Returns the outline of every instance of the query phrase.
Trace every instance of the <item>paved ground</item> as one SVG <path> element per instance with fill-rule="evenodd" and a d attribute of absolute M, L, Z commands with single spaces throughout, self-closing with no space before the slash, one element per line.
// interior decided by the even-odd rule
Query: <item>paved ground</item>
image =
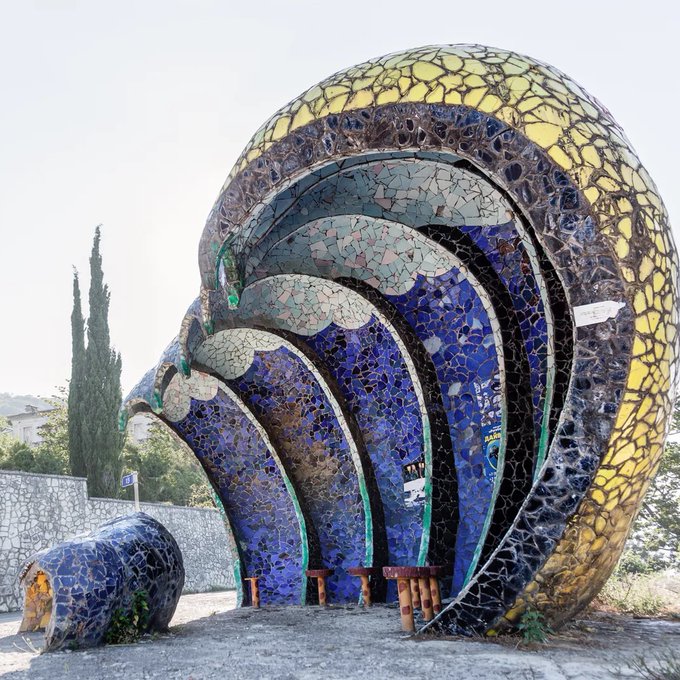
<path fill-rule="evenodd" d="M 623 677 L 638 677 L 626 667 L 626 661 L 639 653 L 650 657 L 656 652 L 673 648 L 680 657 L 680 623 L 657 621 L 638 621 L 624 617 L 602 616 L 578 623 L 539 650 L 526 650 L 507 638 L 503 644 L 456 639 L 412 640 L 400 634 L 397 608 L 379 606 L 366 610 L 354 607 L 302 607 L 235 610 L 233 592 L 183 596 L 168 633 L 133 645 L 39 655 L 34 648 L 40 644 L 40 636 L 16 636 L 19 615 L 0 615 L 0 674 L 4 679 L 63 680 L 116 678 L 181 680 L 225 679 L 338 680 L 342 679 L 399 680 L 403 678 L 499 678 L 555 680 L 604 680 L 617 677 L 616 668 L 621 668 Z"/>

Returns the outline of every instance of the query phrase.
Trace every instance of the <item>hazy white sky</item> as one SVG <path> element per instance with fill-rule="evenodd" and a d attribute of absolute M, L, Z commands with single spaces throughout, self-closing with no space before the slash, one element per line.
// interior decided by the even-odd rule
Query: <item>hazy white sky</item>
<path fill-rule="evenodd" d="M 317 2 L 125 0 L 44 1 L 0 0 L 0 287 L 2 318 L 0 337 L 0 391 L 48 395 L 67 380 L 70 370 L 71 265 L 78 267 L 87 297 L 89 251 L 95 225 L 103 223 L 104 274 L 112 292 L 110 322 L 113 341 L 123 356 L 123 391 L 133 386 L 177 332 L 183 313 L 198 291 L 197 243 L 207 214 L 228 171 L 254 131 L 276 109 L 330 73 L 383 53 L 434 43 L 480 43 L 514 50 L 548 61 L 576 79 L 604 103 L 622 125 L 662 193 L 676 226 L 680 217 L 677 167 L 680 157 L 678 71 L 680 8 L 669 0 L 571 0 L 567 2 L 419 0 Z"/>

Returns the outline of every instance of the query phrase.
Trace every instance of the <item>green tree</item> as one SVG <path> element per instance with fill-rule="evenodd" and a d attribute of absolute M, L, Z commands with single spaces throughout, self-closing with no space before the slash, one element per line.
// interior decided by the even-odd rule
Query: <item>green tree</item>
<path fill-rule="evenodd" d="M 87 342 L 83 380 L 78 415 L 90 496 L 117 497 L 119 490 L 119 482 L 122 469 L 121 454 L 125 436 L 118 430 L 118 413 L 122 397 L 120 384 L 121 366 L 121 356 L 111 347 L 108 320 L 110 293 L 107 285 L 103 282 L 102 259 L 100 252 L 101 227 L 96 227 L 90 262 L 89 314 L 87 326 Z"/>
<path fill-rule="evenodd" d="M 189 448 L 175 436 L 171 430 L 163 424 L 154 422 L 149 429 L 149 438 L 139 445 L 127 443 L 124 450 L 124 465 L 126 472 L 137 471 L 139 480 L 140 500 L 150 502 L 168 502 L 178 505 L 212 505 L 209 485 L 205 473 Z M 132 490 L 126 489 L 126 496 L 132 499 Z"/>
<path fill-rule="evenodd" d="M 26 444 L 14 438 L 10 438 L 0 443 L 0 469 L 4 470 L 28 472 L 36 472 L 36 463 L 34 451 Z"/>
<path fill-rule="evenodd" d="M 666 446 L 657 474 L 646 495 L 638 517 L 634 524 L 629 542 L 619 565 L 620 570 L 633 572 L 648 571 L 680 566 L 680 442 L 671 440 Z M 675 403 L 670 439 L 675 440 L 680 433 L 680 399 Z"/>
<path fill-rule="evenodd" d="M 68 395 L 64 386 L 57 389 L 59 394 L 47 400 L 52 409 L 47 416 L 47 422 L 40 427 L 41 442 L 36 448 L 36 455 L 41 464 L 52 469 L 48 471 L 55 474 L 71 474 L 69 458 L 69 436 Z M 49 470 L 39 470 L 44 473 Z"/>
<path fill-rule="evenodd" d="M 0 435 L 0 469 L 5 470 L 47 474 L 69 474 L 67 420 L 67 413 L 65 401 L 60 398 L 56 397 L 48 402 L 55 408 L 48 416 L 47 423 L 40 428 L 43 440 L 37 447 L 32 447 L 20 441 L 9 434 Z"/>
<path fill-rule="evenodd" d="M 72 347 L 71 378 L 69 385 L 68 402 L 68 445 L 70 468 L 73 475 L 81 477 L 87 476 L 87 471 L 83 441 L 82 425 L 83 421 L 83 397 L 85 366 L 85 324 L 82 312 L 78 273 L 74 269 L 73 284 L 73 308 L 71 316 Z"/>
<path fill-rule="evenodd" d="M 6 437 L 11 437 L 11 427 L 8 419 L 6 416 L 0 415 L 0 447 Z"/>

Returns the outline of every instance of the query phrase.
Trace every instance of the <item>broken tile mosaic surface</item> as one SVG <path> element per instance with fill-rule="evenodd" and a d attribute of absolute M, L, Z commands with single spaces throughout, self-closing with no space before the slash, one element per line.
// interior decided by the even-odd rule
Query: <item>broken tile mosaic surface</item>
<path fill-rule="evenodd" d="M 239 310 L 214 310 L 213 316 L 215 327 L 256 325 L 295 333 L 314 353 L 314 364 L 320 362 L 330 374 L 348 408 L 355 418 L 379 488 L 385 525 L 388 561 L 394 564 L 414 564 L 427 558 L 431 506 L 431 438 L 426 405 L 416 368 L 400 335 L 383 314 L 356 292 L 330 281 L 306 276 L 273 276 L 245 288 Z M 405 495 L 404 486 L 410 487 Z"/>
<path fill-rule="evenodd" d="M 309 530 L 315 530 L 319 553 L 310 555 L 310 568 L 335 567 L 336 573 L 327 582 L 329 596 L 339 602 L 356 600 L 356 582 L 344 569 L 362 562 L 371 563 L 375 529 L 357 442 L 330 388 L 306 358 L 290 344 L 271 334 L 259 331 L 237 329 L 217 333 L 204 343 L 195 357 L 196 361 L 217 372 L 256 415 L 278 451 L 289 476 L 299 491 L 299 498 L 309 518 Z"/>
<path fill-rule="evenodd" d="M 327 166 L 318 181 L 302 192 L 298 183 L 276 196 L 252 220 L 257 227 L 244 226 L 243 232 L 268 230 L 267 235 L 254 244 L 247 257 L 246 276 L 253 270 L 271 247 L 303 224 L 332 215 L 353 214 L 377 217 L 418 228 L 434 225 L 441 225 L 468 235 L 481 252 L 466 252 L 464 244 L 458 242 L 455 252 L 468 264 L 480 259 L 497 272 L 512 301 L 530 362 L 530 376 L 538 450 L 537 463 L 543 461 L 548 435 L 542 436 L 547 424 L 554 368 L 548 345 L 552 334 L 550 309 L 547 303 L 547 292 L 533 245 L 508 202 L 494 186 L 469 170 L 440 160 L 412 158 L 395 158 L 385 155 L 329 174 Z"/>
<path fill-rule="evenodd" d="M 495 498 L 497 469 L 503 467 L 505 449 L 502 344 L 494 310 L 486 292 L 453 255 L 413 231 L 389 221 L 357 216 L 338 216 L 323 220 L 313 220 L 270 248 L 255 270 L 261 276 L 292 271 L 331 278 L 355 277 L 375 286 L 412 329 L 428 354 L 435 370 L 448 423 L 453 451 L 453 464 L 448 475 L 458 478 L 458 526 L 452 528 L 456 533 L 454 564 L 454 587 L 462 586 L 476 559 L 476 548 L 484 538 Z M 437 452 L 433 455 L 451 457 L 451 451 Z"/>
<path fill-rule="evenodd" d="M 165 391 L 165 416 L 173 430 L 190 446 L 217 489 L 238 547 L 242 578 L 258 576 L 260 592 L 266 601 L 277 604 L 299 604 L 305 600 L 306 585 L 302 576 L 307 565 L 308 549 L 304 521 L 295 492 L 266 433 L 248 409 L 229 388 L 207 375 L 195 370 L 187 381 L 176 373 Z"/>
<path fill-rule="evenodd" d="M 236 164 L 208 218 L 198 250 L 202 291 L 182 322 L 178 338 L 130 396 L 128 407 L 191 418 L 187 400 L 164 395 L 173 370 L 180 384 L 190 372 L 210 371 L 198 401 L 209 402 L 221 394 L 216 375 L 241 399 L 268 436 L 301 506 L 311 565 L 337 568 L 333 596 L 346 601 L 358 598 L 358 588 L 343 580 L 345 567 L 406 560 L 432 564 L 455 563 L 454 582 L 443 587 L 458 594 L 431 625 L 452 633 L 476 634 L 517 621 L 529 599 L 558 624 L 588 603 L 611 572 L 663 447 L 677 368 L 677 257 L 664 207 L 652 182 L 609 112 L 560 71 L 524 56 L 474 45 L 426 47 L 381 57 L 329 77 L 278 111 L 253 137 Z M 237 332 L 227 361 L 213 365 L 216 337 Z M 422 514 L 406 509 L 418 484 L 426 491 Z M 399 503 L 399 464 L 420 462 L 410 471 Z M 255 524 L 274 526 L 264 514 Z"/>
<path fill-rule="evenodd" d="M 31 557 L 23 567 L 20 578 L 26 597 L 23 620 L 19 630 L 26 631 L 45 629 L 45 651 L 98 645 L 104 641 L 115 612 L 130 613 L 134 594 L 144 590 L 148 612 L 147 631 L 165 631 L 173 615 L 184 584 L 184 569 L 181 552 L 176 542 L 164 526 L 150 516 L 139 512 L 106 522 L 97 530 L 42 551 Z"/>

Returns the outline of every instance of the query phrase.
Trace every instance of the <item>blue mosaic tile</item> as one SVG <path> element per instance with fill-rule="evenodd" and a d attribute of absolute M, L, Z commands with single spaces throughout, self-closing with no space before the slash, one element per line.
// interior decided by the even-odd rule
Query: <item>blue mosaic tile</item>
<path fill-rule="evenodd" d="M 337 571 L 327 582 L 330 601 L 357 601 L 357 581 L 346 572 L 346 568 L 364 563 L 371 564 L 373 557 L 373 523 L 362 467 L 355 441 L 333 395 L 309 362 L 288 343 L 261 331 L 222 331 L 205 342 L 196 358 L 217 372 L 256 416 L 277 450 L 288 476 L 296 489 L 307 523 L 310 568 L 331 567 Z"/>
<path fill-rule="evenodd" d="M 307 595 L 304 572 L 307 567 L 306 531 L 301 524 L 296 498 L 277 455 L 263 430 L 232 393 L 221 387 L 212 399 L 203 401 L 192 398 L 190 410 L 183 419 L 169 424 L 195 453 L 218 492 L 238 546 L 242 578 L 258 576 L 262 601 L 272 604 L 303 604 Z"/>

